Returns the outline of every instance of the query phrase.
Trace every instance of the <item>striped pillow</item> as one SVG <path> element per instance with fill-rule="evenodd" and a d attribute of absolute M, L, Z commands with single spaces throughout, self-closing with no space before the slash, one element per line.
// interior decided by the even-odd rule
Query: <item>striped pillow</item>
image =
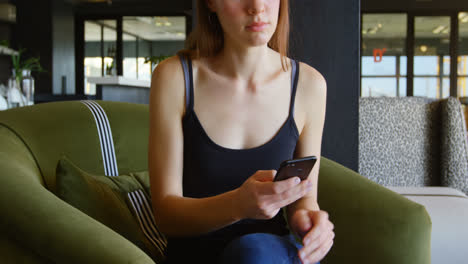
<path fill-rule="evenodd" d="M 82 170 L 66 157 L 64 155 L 59 161 L 56 169 L 57 189 L 57 194 L 61 199 L 105 225 L 129 240 L 145 252 L 157 263 L 162 263 L 165 259 L 165 254 L 167 246 L 167 241 L 165 237 L 154 224 L 154 218 L 151 208 L 149 189 L 149 175 L 147 171 L 131 173 L 113 177 L 102 175 L 96 175 L 88 173 Z"/>

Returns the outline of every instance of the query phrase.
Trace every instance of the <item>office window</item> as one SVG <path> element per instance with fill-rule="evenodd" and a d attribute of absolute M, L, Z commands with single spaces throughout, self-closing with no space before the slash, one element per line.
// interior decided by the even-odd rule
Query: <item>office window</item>
<path fill-rule="evenodd" d="M 85 53 L 85 57 L 84 61 L 85 69 L 85 77 L 84 81 L 85 85 L 85 94 L 95 94 L 95 85 L 87 82 L 87 77 L 96 76 L 101 76 L 102 68 L 102 61 L 100 52 L 101 34 L 101 26 L 97 24 L 92 22 L 86 21 L 84 25 L 85 37 L 85 47 L 84 45 Z"/>
<path fill-rule="evenodd" d="M 103 55 L 104 63 L 103 76 L 116 75 L 117 70 L 116 59 L 117 34 L 116 27 L 116 20 L 104 20 L 103 23 Z"/>
<path fill-rule="evenodd" d="M 459 43 L 458 48 L 459 46 L 458 67 L 458 97 L 467 97 L 468 95 L 467 87 L 468 75 L 468 12 L 462 12 L 458 14 L 459 24 Z"/>
<path fill-rule="evenodd" d="M 123 76 L 136 79 L 150 80 L 152 71 L 156 65 L 150 61 L 154 61 L 158 58 L 173 56 L 179 50 L 184 48 L 184 43 L 186 36 L 186 24 L 185 17 L 170 17 L 130 16 L 124 16 L 122 19 L 123 33 Z"/>
<path fill-rule="evenodd" d="M 418 16 L 415 19 L 414 68 L 414 96 L 422 96 L 432 98 L 445 98 L 449 96 L 450 92 L 450 37 L 451 25 L 449 16 L 430 16 L 426 17 Z"/>
<path fill-rule="evenodd" d="M 85 76 L 84 80 L 85 90 L 85 94 L 90 95 L 95 95 L 96 93 L 95 84 L 89 83 L 87 81 L 87 77 L 96 76 L 96 77 L 111 74 L 116 68 L 115 62 L 116 43 L 117 39 L 116 24 L 116 20 L 87 20 L 84 24 L 84 38 L 85 42 L 84 49 L 84 70 Z"/>
<path fill-rule="evenodd" d="M 361 75 L 361 96 L 406 96 L 406 78 L 407 72 L 406 65 L 407 61 L 406 52 L 407 24 L 407 14 L 364 14 L 362 20 L 362 42 Z"/>
<path fill-rule="evenodd" d="M 137 71 L 138 76 L 137 78 L 141 80 L 151 80 L 151 76 L 152 72 L 151 63 L 145 62 L 146 61 L 146 57 L 151 53 L 151 49 L 150 47 L 152 42 L 147 40 L 141 39 L 141 37 L 138 41 L 138 57 L 137 55 L 138 73 Z"/>
<path fill-rule="evenodd" d="M 123 33 L 123 76 L 127 78 L 136 79 L 137 79 L 137 75 L 138 71 L 137 66 L 137 37 L 134 36 L 126 33 Z"/>

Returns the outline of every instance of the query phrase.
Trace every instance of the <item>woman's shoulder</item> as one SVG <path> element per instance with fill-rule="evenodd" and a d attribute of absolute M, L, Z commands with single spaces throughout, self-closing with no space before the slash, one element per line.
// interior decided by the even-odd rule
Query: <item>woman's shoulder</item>
<path fill-rule="evenodd" d="M 151 81 L 153 87 L 153 84 L 162 87 L 172 87 L 177 86 L 184 85 L 184 75 L 181 63 L 178 55 L 175 55 L 164 60 L 159 63 L 155 68 L 153 72 Z"/>
<path fill-rule="evenodd" d="M 301 76 L 309 81 L 318 82 L 325 82 L 325 79 L 321 73 L 315 68 L 306 63 L 301 61 L 297 61 L 299 65 L 300 69 L 300 74 L 303 76 Z"/>
<path fill-rule="evenodd" d="M 153 75 L 157 74 L 161 75 L 163 74 L 167 74 L 171 75 L 171 71 L 173 73 L 176 71 L 182 71 L 180 59 L 179 55 L 174 55 L 162 61 L 156 66 L 154 70 Z"/>
<path fill-rule="evenodd" d="M 177 55 L 168 58 L 158 64 L 154 70 L 152 75 L 151 84 L 150 102 L 154 102 L 167 101 L 171 102 L 176 105 L 181 109 L 183 109 L 183 99 L 185 95 L 185 82 L 184 75 L 181 63 L 179 58 Z"/>
<path fill-rule="evenodd" d="M 314 129 L 311 131 L 316 131 L 315 129 L 323 129 L 319 124 L 322 122 L 321 120 L 324 116 L 327 98 L 327 87 L 325 79 L 321 73 L 318 70 L 304 62 L 299 62 L 299 77 L 297 85 L 296 97 L 297 113 L 302 113 L 303 126 L 300 132 L 305 131 L 302 129 L 310 123 Z M 298 114 L 297 117 L 302 116 Z"/>
<path fill-rule="evenodd" d="M 319 97 L 326 96 L 326 91 L 327 87 L 325 78 L 318 70 L 304 62 L 298 61 L 299 67 L 299 77 L 297 86 L 298 92 L 301 92 L 304 97 L 309 98 L 315 98 Z"/>

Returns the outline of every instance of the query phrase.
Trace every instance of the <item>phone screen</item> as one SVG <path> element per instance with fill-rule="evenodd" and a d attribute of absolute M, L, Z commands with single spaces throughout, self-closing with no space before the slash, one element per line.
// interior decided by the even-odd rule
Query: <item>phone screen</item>
<path fill-rule="evenodd" d="M 293 177 L 297 176 L 302 180 L 300 181 L 307 179 L 317 159 L 315 156 L 310 156 L 304 158 L 289 160 L 282 162 L 279 168 L 275 177 L 274 181 L 279 181 L 287 179 Z"/>

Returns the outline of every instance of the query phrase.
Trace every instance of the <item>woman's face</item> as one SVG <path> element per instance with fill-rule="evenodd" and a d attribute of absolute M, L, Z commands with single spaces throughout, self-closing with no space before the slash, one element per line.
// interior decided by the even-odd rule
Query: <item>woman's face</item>
<path fill-rule="evenodd" d="M 239 42 L 240 45 L 255 46 L 266 45 L 269 41 L 274 33 L 278 22 L 280 0 L 206 0 L 211 11 L 216 12 L 224 32 L 226 40 Z"/>

